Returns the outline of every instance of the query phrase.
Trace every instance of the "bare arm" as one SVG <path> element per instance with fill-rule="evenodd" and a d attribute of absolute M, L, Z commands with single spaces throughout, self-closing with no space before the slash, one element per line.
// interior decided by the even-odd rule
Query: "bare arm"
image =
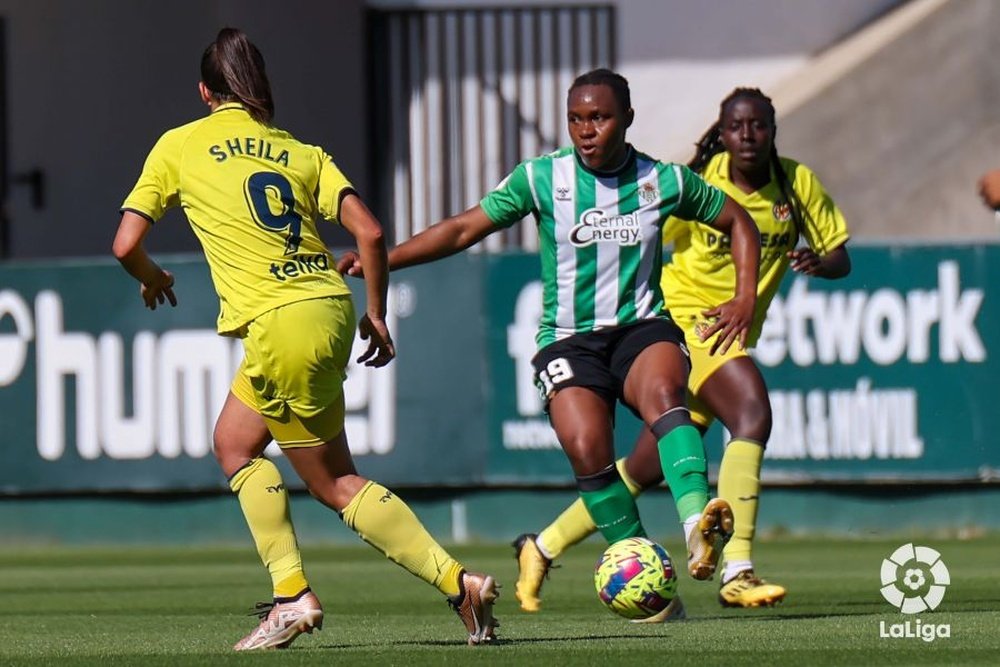
<path fill-rule="evenodd" d="M 455 254 L 475 244 L 497 229 L 480 206 L 476 205 L 464 212 L 441 221 L 424 230 L 418 234 L 393 248 L 389 253 L 389 266 L 392 270 L 429 262 Z"/>
<path fill-rule="evenodd" d="M 736 282 L 733 299 L 702 313 L 707 317 L 717 319 L 704 333 L 705 340 L 721 331 L 712 348 L 712 354 L 718 349 L 725 353 L 734 341 L 738 341 L 741 349 L 745 349 L 756 303 L 760 255 L 760 241 L 759 230 L 750 215 L 732 199 L 727 196 L 723 208 L 711 225 L 731 237 L 731 254 L 736 273 Z"/>
<path fill-rule="evenodd" d="M 431 262 L 457 253 L 473 245 L 498 229 L 487 216 L 480 206 L 476 205 L 464 212 L 441 221 L 391 249 L 388 254 L 388 263 L 390 270 Z M 337 271 L 348 275 L 360 277 L 367 275 L 367 271 L 355 253 L 349 251 L 343 254 L 337 263 Z"/>
<path fill-rule="evenodd" d="M 172 306 L 176 306 L 177 301 L 173 291 L 174 277 L 153 261 L 143 247 L 143 241 L 152 226 L 149 220 L 131 211 L 125 211 L 123 215 L 113 243 L 113 253 L 126 271 L 141 283 L 140 294 L 146 306 L 155 311 L 157 304 L 163 304 L 166 298 Z"/>
<path fill-rule="evenodd" d="M 340 205 L 340 221 L 356 240 L 360 257 L 359 261 L 366 277 L 366 313 L 359 322 L 358 327 L 363 340 L 371 339 L 370 348 L 357 360 L 371 366 L 384 366 L 395 356 L 395 350 L 385 321 L 388 281 L 387 253 L 381 225 L 357 194 L 346 195 Z"/>

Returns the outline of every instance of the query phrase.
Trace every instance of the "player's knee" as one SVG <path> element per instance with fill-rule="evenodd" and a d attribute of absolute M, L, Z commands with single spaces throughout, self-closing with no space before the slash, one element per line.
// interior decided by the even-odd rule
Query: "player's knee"
<path fill-rule="evenodd" d="M 769 438 L 772 428 L 772 414 L 769 401 L 766 399 L 747 402 L 743 405 L 738 416 L 730 430 L 733 437 L 753 440 L 765 444 Z"/>

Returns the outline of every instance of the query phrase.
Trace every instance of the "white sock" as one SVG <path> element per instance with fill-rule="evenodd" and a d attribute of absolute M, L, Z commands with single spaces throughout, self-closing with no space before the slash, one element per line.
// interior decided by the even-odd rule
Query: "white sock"
<path fill-rule="evenodd" d="M 696 514 L 689 517 L 683 521 L 683 528 L 685 536 L 685 542 L 687 543 L 692 533 L 696 528 L 701 516 L 700 514 Z"/>
<path fill-rule="evenodd" d="M 536 546 L 539 550 L 542 555 L 550 561 L 554 560 L 550 552 L 549 552 L 541 541 L 540 537 L 536 537 L 534 541 Z"/>
<path fill-rule="evenodd" d="M 725 562 L 724 569 L 722 576 L 722 583 L 724 584 L 733 579 L 738 574 L 744 571 L 753 569 L 753 565 L 751 560 L 742 560 L 738 561 Z"/>

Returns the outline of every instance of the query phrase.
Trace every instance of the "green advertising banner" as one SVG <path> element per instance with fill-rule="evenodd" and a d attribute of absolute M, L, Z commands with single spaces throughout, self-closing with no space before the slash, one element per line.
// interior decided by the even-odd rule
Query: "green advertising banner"
<path fill-rule="evenodd" d="M 243 354 L 241 342 L 214 333 L 218 304 L 203 260 L 176 256 L 162 263 L 175 274 L 178 306 L 144 310 L 136 283 L 113 262 L 0 265 L 0 440 L 5 456 L 0 472 L 0 494 L 77 491 L 135 491 L 198 490 L 227 488 L 211 451 L 213 425 Z M 483 348 L 478 259 L 468 255 L 401 274 L 391 288 L 388 320 L 398 346 L 399 359 L 381 370 L 351 364 L 345 386 L 348 439 L 362 473 L 392 484 L 466 484 L 483 478 L 486 443 L 483 402 Z M 352 289 L 361 293 L 356 308 L 363 313 L 363 283 L 351 279 Z M 286 466 L 273 442 L 267 453 Z M 360 341 L 355 341 L 354 359 L 365 349 Z M 296 487 L 297 477 L 289 472 L 285 480 Z"/>
<path fill-rule="evenodd" d="M 755 356 L 768 382 L 775 422 L 766 454 L 764 478 L 771 482 L 931 480 L 936 481 L 1000 480 L 1000 439 L 989 425 L 1000 366 L 989 352 L 1000 351 L 1000 317 L 994 304 L 1000 279 L 1000 245 L 896 248 L 852 246 L 853 274 L 837 282 L 788 275 L 770 310 Z M 485 300 L 490 308 L 488 335 L 493 378 L 490 405 L 491 447 L 487 478 L 499 482 L 565 483 L 571 474 L 543 412 L 541 401 L 531 382 L 534 328 L 541 311 L 539 265 L 535 256 L 489 257 Z M 615 442 L 620 455 L 629 452 L 639 427 L 634 416 L 619 409 Z M 725 434 L 716 426 L 705 439 L 710 463 L 718 463 Z"/>
<path fill-rule="evenodd" d="M 1000 245 L 940 247 L 851 247 L 854 270 L 849 278 L 834 282 L 788 276 L 771 309 L 755 356 L 768 382 L 775 418 L 763 476 L 772 483 L 999 480 L 1000 448 L 989 419 L 1000 366 L 989 354 L 1000 346 L 1000 317 L 991 300 L 1000 281 Z M 0 265 L 0 440 L 6 460 L 0 471 L 0 493 L 210 490 L 227 488 L 210 450 L 213 424 L 243 353 L 239 341 L 215 335 L 216 298 L 203 260 L 176 256 L 164 262 L 177 276 L 178 308 L 143 309 L 136 285 L 113 261 Z M 345 387 L 348 437 L 361 473 L 396 486 L 571 485 L 573 476 L 545 416 L 531 374 L 535 327 L 542 307 L 537 256 L 468 254 L 392 275 L 389 321 L 400 356 L 385 369 L 350 366 Z M 618 410 L 616 436 L 620 454 L 628 452 L 640 426 L 628 411 Z M 717 427 L 706 437 L 710 463 L 717 463 L 725 437 Z M 350 280 L 357 297 L 363 298 L 363 284 Z M 285 465 L 273 444 L 267 452 Z"/>

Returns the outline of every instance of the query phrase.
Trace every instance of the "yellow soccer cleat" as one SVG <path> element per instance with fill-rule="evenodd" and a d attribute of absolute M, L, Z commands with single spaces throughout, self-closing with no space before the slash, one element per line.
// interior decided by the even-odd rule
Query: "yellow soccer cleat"
<path fill-rule="evenodd" d="M 745 570 L 740 572 L 732 579 L 720 587 L 719 596 L 719 603 L 725 607 L 737 607 L 748 608 L 766 606 L 772 606 L 783 600 L 786 594 L 786 589 L 778 585 L 768 583 L 756 576 L 753 570 Z"/>
<path fill-rule="evenodd" d="M 540 611 L 541 601 L 539 596 L 543 581 L 553 563 L 541 553 L 535 541 L 537 534 L 522 534 L 516 538 L 513 544 L 518 565 L 518 577 L 515 590 L 515 596 L 519 600 L 522 611 L 535 612 Z"/>
<path fill-rule="evenodd" d="M 733 514 L 728 502 L 720 498 L 714 498 L 706 505 L 696 527 L 691 533 L 687 541 L 688 553 L 688 570 L 692 577 L 698 580 L 707 580 L 714 574 L 723 549 L 733 534 Z"/>

